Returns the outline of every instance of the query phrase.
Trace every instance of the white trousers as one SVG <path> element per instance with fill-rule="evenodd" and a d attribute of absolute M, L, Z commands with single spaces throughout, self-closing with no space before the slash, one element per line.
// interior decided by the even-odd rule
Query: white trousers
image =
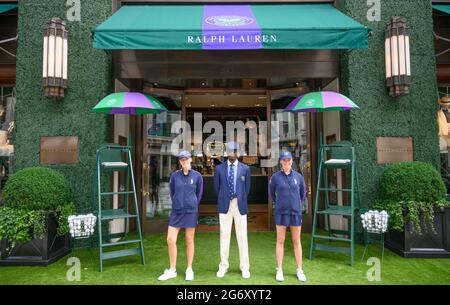
<path fill-rule="evenodd" d="M 247 236 L 247 215 L 241 215 L 238 208 L 237 202 L 237 198 L 230 201 L 230 207 L 227 214 L 219 213 L 220 227 L 220 251 L 221 261 L 219 266 L 228 270 L 229 264 L 229 255 L 230 243 L 233 220 L 234 219 L 236 236 L 239 250 L 240 262 L 240 270 L 249 270 L 250 265 L 249 264 L 248 243 Z"/>

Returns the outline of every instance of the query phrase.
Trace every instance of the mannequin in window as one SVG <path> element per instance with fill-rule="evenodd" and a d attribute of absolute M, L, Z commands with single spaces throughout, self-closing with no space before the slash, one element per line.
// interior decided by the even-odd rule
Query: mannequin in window
<path fill-rule="evenodd" d="M 450 125 L 450 113 L 449 109 L 450 105 L 450 98 L 447 96 L 445 96 L 438 101 L 440 108 L 438 111 L 439 134 L 440 140 L 440 151 L 443 153 L 447 153 L 450 148 L 450 139 L 449 135 Z"/>

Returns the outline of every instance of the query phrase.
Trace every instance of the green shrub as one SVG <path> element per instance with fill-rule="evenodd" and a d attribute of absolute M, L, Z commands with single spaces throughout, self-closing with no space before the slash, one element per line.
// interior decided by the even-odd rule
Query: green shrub
<path fill-rule="evenodd" d="M 19 209 L 28 210 L 42 210 L 49 211 L 57 209 L 58 207 L 71 202 L 71 191 L 70 186 L 66 178 L 55 170 L 42 167 L 31 167 L 19 171 L 9 178 L 4 189 L 3 198 L 6 206 Z"/>
<path fill-rule="evenodd" d="M 396 230 L 403 231 L 406 224 L 411 224 L 413 230 L 420 234 L 422 233 L 423 225 L 428 225 L 434 232 L 434 208 L 442 208 L 447 205 L 444 199 L 446 192 L 445 186 L 438 171 L 430 164 L 419 162 L 404 162 L 388 166 L 380 178 L 379 193 L 379 198 L 374 205 L 374 208 L 388 211 L 390 218 L 390 227 Z"/>
<path fill-rule="evenodd" d="M 380 180 L 380 184 L 379 193 L 382 200 L 408 201 L 431 202 L 438 201 L 445 197 L 446 191 L 445 185 L 442 180 L 440 175 L 436 169 L 430 164 L 421 162 L 404 162 L 392 165 L 391 165 L 385 170 Z"/>
<path fill-rule="evenodd" d="M 8 242 L 7 252 L 9 252 L 15 247 L 17 243 L 24 243 L 29 241 L 35 237 L 40 238 L 45 234 L 46 226 L 45 222 L 47 214 L 52 214 L 57 217 L 58 223 L 57 234 L 61 236 L 67 234 L 69 231 L 67 220 L 68 216 L 75 213 L 75 207 L 71 200 L 71 190 L 68 182 L 65 177 L 54 170 L 48 168 L 34 167 L 24 169 L 19 171 L 9 178 L 5 186 L 3 196 L 4 206 L 0 208 L 0 240 L 5 238 Z"/>
<path fill-rule="evenodd" d="M 2 207 L 0 210 L 0 239 L 7 239 L 14 247 L 15 243 L 20 242 L 24 242 L 29 241 L 32 237 L 32 233 L 30 229 L 34 224 L 35 220 L 35 215 L 34 211 L 28 211 L 15 209 L 7 207 Z"/>

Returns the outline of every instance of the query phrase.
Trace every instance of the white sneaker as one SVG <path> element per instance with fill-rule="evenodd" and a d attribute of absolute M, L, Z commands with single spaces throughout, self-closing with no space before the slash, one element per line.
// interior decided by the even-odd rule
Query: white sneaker
<path fill-rule="evenodd" d="M 216 274 L 217 277 L 219 278 L 223 278 L 227 272 L 227 268 L 221 267 L 219 267 L 219 269 Z"/>
<path fill-rule="evenodd" d="M 299 281 L 306 282 L 306 280 L 307 280 L 305 275 L 302 269 L 298 268 L 297 271 L 297 277 Z"/>
<path fill-rule="evenodd" d="M 166 269 L 165 269 L 164 273 L 160 276 L 158 278 L 159 281 L 164 281 L 169 279 L 174 278 L 178 275 L 177 274 L 176 270 Z"/>
<path fill-rule="evenodd" d="M 277 269 L 276 276 L 276 280 L 280 282 L 283 282 L 284 280 L 283 270 L 278 268 Z"/>
<path fill-rule="evenodd" d="M 248 269 L 244 269 L 243 271 L 242 269 L 242 277 L 245 279 L 249 279 L 250 277 L 250 271 Z"/>
<path fill-rule="evenodd" d="M 188 281 L 193 281 L 194 279 L 194 273 L 192 268 L 187 268 L 186 271 L 185 280 Z"/>

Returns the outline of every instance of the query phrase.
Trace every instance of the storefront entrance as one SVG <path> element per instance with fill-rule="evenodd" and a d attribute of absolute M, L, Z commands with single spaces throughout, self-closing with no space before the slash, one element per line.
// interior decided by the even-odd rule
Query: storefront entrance
<path fill-rule="evenodd" d="M 194 128 L 194 115 L 201 115 L 200 126 L 205 127 L 209 121 L 218 121 L 225 131 L 226 122 L 255 122 L 259 133 L 263 130 L 258 123 L 267 122 L 264 141 L 273 144 L 276 151 L 287 150 L 293 152 L 296 169 L 304 173 L 308 186 L 308 210 L 303 219 L 303 231 L 310 231 L 315 189 L 316 173 L 315 167 L 320 132 L 324 142 L 340 141 L 341 120 L 338 113 L 317 114 L 290 113 L 282 111 L 293 99 L 306 92 L 324 90 L 338 91 L 338 52 L 330 50 L 304 51 L 255 51 L 251 50 L 233 51 L 123 51 L 115 52 L 116 91 L 138 91 L 153 95 L 164 104 L 169 111 L 158 115 L 136 116 L 127 117 L 115 116 L 115 143 L 125 143 L 131 137 L 134 148 L 135 170 L 144 233 L 166 232 L 171 205 L 168 186 L 170 174 L 179 167 L 177 159 L 171 152 L 170 145 L 179 134 L 171 129 L 173 122 L 185 120 Z M 218 231 L 218 216 L 216 209 L 216 198 L 212 186 L 215 165 L 224 160 L 222 152 L 217 151 L 213 159 L 205 155 L 206 150 L 219 150 L 228 141 L 225 134 L 216 144 L 202 149 L 201 143 L 212 133 L 204 131 L 200 136 L 191 135 L 192 147 L 185 147 L 194 153 L 193 166 L 204 175 L 205 191 L 200 207 L 199 231 Z M 274 230 L 272 213 L 273 207 L 267 195 L 268 181 L 272 173 L 278 169 L 277 164 L 267 167 L 261 166 L 261 162 L 272 156 L 263 154 L 248 155 L 248 146 L 242 154 L 241 161 L 250 166 L 252 171 L 252 189 L 249 199 L 250 208 L 248 229 L 252 231 Z M 243 139 L 237 141 L 247 143 L 251 132 L 247 129 Z M 270 127 L 276 120 L 278 128 Z M 344 222 L 340 218 L 332 222 Z"/>
<path fill-rule="evenodd" d="M 178 161 L 170 149 L 174 139 L 181 135 L 172 129 L 172 125 L 179 120 L 187 121 L 193 130 L 198 121 L 193 118 L 200 115 L 201 135 L 191 135 L 192 146 L 186 148 L 194 153 L 193 167 L 204 176 L 205 190 L 200 206 L 199 231 L 218 231 L 218 214 L 216 210 L 216 197 L 213 191 L 213 178 L 215 165 L 225 160 L 222 150 L 227 140 L 226 133 L 215 143 L 205 147 L 201 146 L 213 131 L 204 131 L 210 121 L 218 121 L 225 131 L 227 122 L 254 122 L 259 136 L 264 130 L 264 136 L 257 139 L 258 153 L 253 155 L 249 154 L 248 141 L 254 138 L 248 128 L 238 141 L 245 144 L 240 160 L 250 166 L 252 174 L 251 194 L 249 194 L 249 209 L 248 230 L 253 231 L 274 230 L 273 219 L 273 208 L 267 194 L 268 181 L 273 172 L 279 170 L 277 162 L 269 166 L 261 166 L 273 155 L 261 153 L 259 149 L 262 140 L 276 151 L 290 150 L 295 158 L 295 168 L 304 174 L 308 187 L 308 210 L 303 219 L 303 231 L 310 231 L 315 189 L 317 154 L 317 148 L 321 132 L 323 142 L 339 141 L 341 137 L 341 121 L 338 113 L 290 113 L 282 111 L 295 97 L 310 91 L 327 90 L 338 91 L 337 51 L 314 51 L 279 52 L 273 51 L 241 51 L 237 52 L 181 51 L 168 52 L 152 51 L 120 51 L 115 55 L 116 91 L 140 91 L 154 96 L 164 104 L 169 111 L 163 114 L 127 117 L 115 116 L 115 142 L 125 142 L 130 133 L 134 148 L 135 170 L 139 200 L 141 204 L 142 224 L 145 233 L 166 232 L 171 206 L 168 185 L 170 174 L 178 168 Z M 331 219 L 335 224 L 343 223 L 342 219 Z M 213 153 L 213 157 L 206 156 L 208 151 Z M 172 64 L 166 63 L 169 57 Z M 267 127 L 260 127 L 265 122 Z"/>
<path fill-rule="evenodd" d="M 94 30 L 94 45 L 96 49 L 112 50 L 115 80 L 131 84 L 129 90 L 147 92 L 163 99 L 170 109 L 169 113 L 141 118 L 130 118 L 129 128 L 135 142 L 136 173 L 140 180 L 143 224 L 146 232 L 166 231 L 169 206 L 167 184 L 170 173 L 177 168 L 177 161 L 166 147 L 178 136 L 170 129 L 171 122 L 180 120 L 192 121 L 196 113 L 218 122 L 239 121 L 267 122 L 265 137 L 258 137 L 258 146 L 264 138 L 271 149 L 285 149 L 294 152 L 297 169 L 304 173 L 309 184 L 310 203 L 315 190 L 311 181 L 315 181 L 316 149 L 320 133 L 324 142 L 340 141 L 340 115 L 302 114 L 284 114 L 283 109 L 294 97 L 306 92 L 297 88 L 303 88 L 312 91 L 322 90 L 339 77 L 339 52 L 343 50 L 367 48 L 369 29 L 338 10 L 332 0 L 319 3 L 251 3 L 220 4 L 214 3 L 164 5 L 155 1 L 139 1 L 142 5 L 120 0 L 114 2 L 114 14 Z M 262 167 L 260 163 L 271 156 L 264 154 L 247 155 L 244 150 L 241 160 L 252 167 L 252 193 L 250 197 L 250 230 L 272 230 L 272 207 L 267 197 L 267 181 L 278 164 Z M 215 197 L 210 188 L 215 163 L 224 161 L 220 151 L 229 139 L 224 135 L 211 146 L 199 151 L 195 146 L 185 147 L 195 152 L 194 165 L 204 176 L 208 183 L 201 207 L 201 230 L 217 230 L 217 217 L 214 206 Z M 202 142 L 210 130 L 194 137 L 194 143 Z M 206 149 L 219 150 L 213 157 L 204 154 Z M 307 232 L 310 225 L 310 217 L 306 217 L 303 228 Z M 279 121 L 279 128 L 272 129 L 271 121 Z M 272 144 L 274 136 L 278 142 Z M 332 90 L 339 91 L 336 85 Z"/>
<path fill-rule="evenodd" d="M 306 82 L 298 82 L 295 87 L 274 89 L 267 88 L 267 80 L 259 79 L 236 79 L 234 80 L 186 80 L 191 87 L 180 90 L 166 88 L 170 86 L 155 82 L 144 84 L 143 91 L 154 96 L 164 104 L 169 111 L 158 115 L 147 115 L 137 119 L 141 128 L 140 146 L 142 166 L 137 181 L 142 183 L 142 192 L 141 197 L 144 231 L 148 233 L 163 232 L 167 230 L 169 216 L 171 209 L 171 203 L 168 184 L 171 173 L 179 168 L 177 157 L 172 154 L 171 145 L 180 134 L 172 129 L 172 125 L 178 121 L 185 120 L 193 130 L 196 125 L 200 125 L 203 131 L 200 135 L 191 133 L 191 147 L 184 147 L 193 152 L 193 168 L 201 173 L 204 179 L 204 194 L 200 204 L 199 231 L 219 231 L 218 214 L 216 210 L 216 196 L 213 190 L 213 178 L 215 167 L 226 159 L 223 149 L 227 140 L 226 128 L 227 124 L 237 124 L 241 123 L 247 127 L 244 134 L 235 133 L 235 139 L 241 146 L 240 162 L 247 164 L 251 170 L 251 191 L 249 195 L 249 207 L 248 230 L 253 231 L 267 231 L 273 229 L 273 208 L 268 196 L 268 181 L 272 173 L 279 170 L 277 161 L 269 167 L 263 162 L 269 162 L 271 154 L 263 149 L 273 146 L 275 154 L 283 150 L 288 150 L 294 155 L 294 167 L 305 176 L 308 192 L 308 207 L 311 212 L 312 193 L 311 183 L 315 165 L 311 161 L 312 151 L 316 145 L 317 115 L 302 113 L 289 113 L 283 111 L 287 104 L 299 95 L 310 90 Z M 223 129 L 221 140 L 207 143 L 213 132 L 206 130 L 211 122 L 219 122 Z M 252 137 L 257 134 L 257 154 L 251 152 Z M 306 229 L 310 224 L 309 214 L 305 214 L 304 225 Z"/>

